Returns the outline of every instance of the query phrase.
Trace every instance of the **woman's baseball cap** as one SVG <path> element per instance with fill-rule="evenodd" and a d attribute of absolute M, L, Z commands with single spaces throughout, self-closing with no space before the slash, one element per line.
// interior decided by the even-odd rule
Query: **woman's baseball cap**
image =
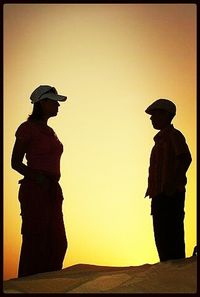
<path fill-rule="evenodd" d="M 49 99 L 57 101 L 66 101 L 67 97 L 68 96 L 59 95 L 57 91 L 54 87 L 47 85 L 41 85 L 35 89 L 32 93 L 30 97 L 31 101 L 33 104 L 44 99 Z"/>
<path fill-rule="evenodd" d="M 173 115 L 177 114 L 176 113 L 176 105 L 171 101 L 167 99 L 159 99 L 155 101 L 145 110 L 146 113 L 151 115 L 153 110 L 164 110 Z"/>

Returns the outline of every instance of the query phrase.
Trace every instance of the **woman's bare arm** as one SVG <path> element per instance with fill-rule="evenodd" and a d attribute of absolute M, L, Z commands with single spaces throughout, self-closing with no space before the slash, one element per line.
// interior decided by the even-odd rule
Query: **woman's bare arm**
<path fill-rule="evenodd" d="M 48 180 L 42 171 L 38 170 L 33 170 L 35 169 L 30 168 L 23 163 L 23 159 L 25 154 L 27 150 L 28 145 L 24 140 L 17 138 L 14 145 L 12 154 L 11 163 L 12 168 L 25 177 L 27 177 L 31 179 L 34 179 L 36 182 L 48 185 Z"/>
<path fill-rule="evenodd" d="M 32 169 L 27 166 L 23 163 L 23 159 L 25 154 L 26 153 L 28 144 L 23 140 L 18 138 L 17 137 L 14 145 L 12 154 L 11 163 L 12 168 L 22 175 L 27 177 L 34 178 L 38 175 L 38 171 Z"/>

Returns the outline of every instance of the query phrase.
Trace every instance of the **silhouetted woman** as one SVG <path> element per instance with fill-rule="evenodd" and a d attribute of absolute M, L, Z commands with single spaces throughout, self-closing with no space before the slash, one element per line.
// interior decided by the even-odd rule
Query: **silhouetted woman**
<path fill-rule="evenodd" d="M 63 146 L 52 129 L 47 124 L 49 118 L 57 115 L 59 105 L 58 101 L 64 101 L 68 98 L 58 94 L 55 88 L 47 85 L 41 85 L 33 91 L 30 98 L 33 104 L 33 111 L 26 122 L 22 123 L 18 128 L 16 132 L 16 141 L 13 149 L 12 158 L 12 168 L 25 177 L 20 181 L 19 198 L 21 208 L 22 224 L 21 232 L 22 234 L 22 242 L 18 273 L 18 277 L 21 277 L 33 274 L 62 269 L 63 262 L 67 247 L 67 241 L 63 219 L 62 210 L 63 195 L 62 190 L 58 182 L 60 178 L 60 158 L 63 151 Z M 25 155 L 27 160 L 27 166 L 22 162 Z"/>

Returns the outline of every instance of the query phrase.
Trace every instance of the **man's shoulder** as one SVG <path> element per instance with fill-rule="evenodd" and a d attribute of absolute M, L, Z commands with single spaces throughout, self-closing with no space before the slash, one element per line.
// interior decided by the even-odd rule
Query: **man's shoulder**
<path fill-rule="evenodd" d="M 180 149 L 178 150 L 182 149 L 181 150 L 187 146 L 186 139 L 184 135 L 183 135 L 181 131 L 173 127 L 170 134 L 170 141 L 173 145 L 175 147 Z"/>
<path fill-rule="evenodd" d="M 170 133 L 172 137 L 175 137 L 185 139 L 184 135 L 183 134 L 180 130 L 177 129 L 172 125 L 170 132 L 172 133 Z"/>

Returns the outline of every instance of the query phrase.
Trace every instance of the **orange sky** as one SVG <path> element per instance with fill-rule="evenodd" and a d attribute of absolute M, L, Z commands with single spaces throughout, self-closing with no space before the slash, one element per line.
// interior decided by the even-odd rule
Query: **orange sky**
<path fill-rule="evenodd" d="M 64 267 L 79 263 L 118 266 L 140 265 L 159 261 L 154 241 L 150 211 L 150 201 L 143 198 L 146 190 L 150 152 L 153 144 L 153 137 L 157 132 L 152 127 L 148 116 L 144 111 L 154 100 L 162 97 L 171 99 L 177 105 L 177 115 L 173 123 L 185 136 L 192 155 L 193 161 L 188 171 L 185 226 L 186 252 L 189 257 L 196 243 L 196 6 L 192 4 L 5 4 L 4 8 L 4 278 L 16 277 L 21 240 L 20 231 L 21 224 L 19 203 L 17 199 L 20 175 L 11 169 L 10 160 L 17 127 L 26 119 L 32 108 L 29 98 L 32 91 L 40 84 L 54 85 L 60 93 L 68 96 L 68 100 L 61 104 L 58 116 L 49 121 L 64 146 L 64 151 L 61 161 L 61 184 L 64 195 L 63 211 L 69 246 L 64 262 Z"/>

